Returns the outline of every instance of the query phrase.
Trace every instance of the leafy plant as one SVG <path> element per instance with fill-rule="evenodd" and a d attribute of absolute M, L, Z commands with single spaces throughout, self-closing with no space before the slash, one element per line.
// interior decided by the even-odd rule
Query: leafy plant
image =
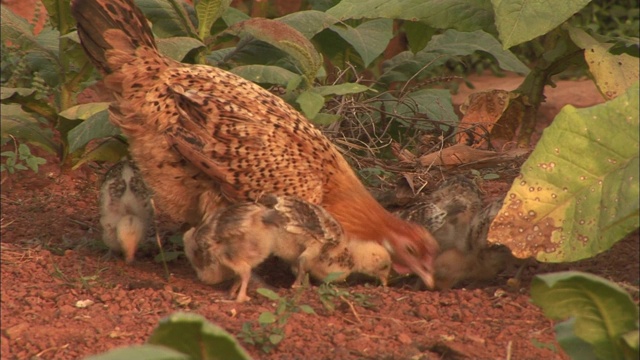
<path fill-rule="evenodd" d="M 369 298 L 366 294 L 353 293 L 345 289 L 337 287 L 333 282 L 340 277 L 341 273 L 331 273 L 323 281 L 323 282 L 317 289 L 320 300 L 325 308 L 330 312 L 335 311 L 337 301 L 340 302 L 345 303 L 350 306 L 355 302 L 361 306 L 366 307 L 370 307 L 373 305 L 369 302 Z"/>
<path fill-rule="evenodd" d="M 594 275 L 579 272 L 570 271 L 537 276 L 532 280 L 531 295 L 534 303 L 542 308 L 546 316 L 556 320 L 565 320 L 555 326 L 557 339 L 564 351 L 573 359 L 637 359 L 639 355 L 639 345 L 638 308 L 628 293 L 614 283 Z"/>
<path fill-rule="evenodd" d="M 30 169 L 37 174 L 39 165 L 45 164 L 47 160 L 32 154 L 30 148 L 25 144 L 21 144 L 13 151 L 5 151 L 0 154 L 0 156 L 6 159 L 4 163 L 0 165 L 0 171 L 6 171 L 11 174 L 15 173 L 18 170 L 25 170 Z"/>
<path fill-rule="evenodd" d="M 131 359 L 189 359 L 193 360 L 206 359 L 248 360 L 252 359 L 233 336 L 221 328 L 211 323 L 201 316 L 193 313 L 175 313 L 162 319 L 151 335 L 146 344 L 114 349 L 102 354 L 84 358 L 88 360 Z"/>
<path fill-rule="evenodd" d="M 257 292 L 268 299 L 276 302 L 276 308 L 275 312 L 267 311 L 261 313 L 258 319 L 258 327 L 254 329 L 254 325 L 250 322 L 245 322 L 242 327 L 242 330 L 239 336 L 245 343 L 260 347 L 264 353 L 268 353 L 282 341 L 285 337 L 284 328 L 289 318 L 295 313 L 301 311 L 308 314 L 315 314 L 315 311 L 309 305 L 299 304 L 299 300 L 304 289 L 308 287 L 308 278 L 301 287 L 297 288 L 293 298 L 282 297 L 269 289 L 259 288 Z"/>

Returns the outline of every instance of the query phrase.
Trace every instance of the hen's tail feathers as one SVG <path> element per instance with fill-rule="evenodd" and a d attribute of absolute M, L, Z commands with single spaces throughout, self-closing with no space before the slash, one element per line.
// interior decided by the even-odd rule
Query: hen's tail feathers
<path fill-rule="evenodd" d="M 154 37 L 145 17 L 138 7 L 134 5 L 133 0 L 73 0 L 71 7 L 72 13 L 77 22 L 77 30 L 82 45 L 93 64 L 104 74 L 109 74 L 117 70 L 134 56 L 137 48 L 146 47 L 155 51 L 156 47 Z"/>

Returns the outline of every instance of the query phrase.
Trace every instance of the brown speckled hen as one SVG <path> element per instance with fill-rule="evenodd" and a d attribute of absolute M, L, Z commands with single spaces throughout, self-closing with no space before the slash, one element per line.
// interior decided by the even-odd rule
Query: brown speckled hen
<path fill-rule="evenodd" d="M 433 257 L 437 251 L 437 244 L 429 232 L 422 227 L 402 220 L 392 215 L 374 200 L 334 145 L 304 117 L 281 99 L 253 83 L 215 67 L 183 64 L 161 55 L 157 50 L 153 35 L 142 12 L 129 0 L 73 0 L 72 7 L 82 45 L 91 60 L 104 76 L 105 84 L 118 99 L 110 107 L 110 119 L 129 139 L 131 155 L 138 165 L 145 179 L 154 192 L 158 207 L 178 220 L 197 225 L 204 215 L 230 203 L 257 200 L 262 194 L 293 195 L 323 207 L 342 224 L 349 241 L 375 241 L 390 249 L 397 272 L 415 272 L 429 285 L 433 284 Z"/>

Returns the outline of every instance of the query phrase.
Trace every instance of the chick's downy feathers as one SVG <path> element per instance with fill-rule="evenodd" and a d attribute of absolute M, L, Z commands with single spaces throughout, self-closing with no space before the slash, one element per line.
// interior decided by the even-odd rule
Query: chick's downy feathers
<path fill-rule="evenodd" d="M 257 200 L 264 194 L 295 196 L 326 209 L 343 227 L 348 241 L 369 241 L 387 245 L 397 267 L 416 273 L 428 284 L 432 284 L 433 258 L 437 250 L 437 244 L 429 232 L 420 226 L 399 219 L 382 208 L 367 191 L 335 146 L 304 117 L 281 99 L 253 83 L 216 67 L 183 64 L 163 56 L 158 52 L 153 35 L 141 11 L 129 0 L 72 0 L 72 12 L 77 21 L 80 40 L 88 56 L 105 77 L 105 84 L 117 99 L 110 107 L 110 119 L 128 138 L 132 155 L 148 184 L 154 191 L 158 206 L 176 219 L 195 226 L 208 214 L 232 203 Z"/>

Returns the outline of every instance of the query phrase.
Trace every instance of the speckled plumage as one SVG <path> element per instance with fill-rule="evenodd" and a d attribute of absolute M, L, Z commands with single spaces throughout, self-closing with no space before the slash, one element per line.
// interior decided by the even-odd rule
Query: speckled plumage
<path fill-rule="evenodd" d="M 456 176 L 446 181 L 432 193 L 416 200 L 405 208 L 395 211 L 401 217 L 419 223 L 429 229 L 439 243 L 440 251 L 434 263 L 436 288 L 443 289 L 449 288 L 464 280 L 487 280 L 494 277 L 512 261 L 513 257 L 508 249 L 503 246 L 489 246 L 487 242 L 487 236 L 490 224 L 497 214 L 501 207 L 503 201 L 499 200 L 483 207 L 479 190 L 473 182 L 461 176 Z"/>
<path fill-rule="evenodd" d="M 100 220 L 103 230 L 103 240 L 110 249 L 124 254 L 127 262 L 132 262 L 139 243 L 143 240 L 153 215 L 153 211 L 150 201 L 152 194 L 144 182 L 136 165 L 132 160 L 124 159 L 112 166 L 105 175 L 100 192 Z"/>
<path fill-rule="evenodd" d="M 213 215 L 207 215 L 201 225 L 191 229 L 184 235 L 185 251 L 198 276 L 203 282 L 213 284 L 226 279 L 231 273 L 235 273 L 240 277 L 232 291 L 238 290 L 237 301 L 248 300 L 246 292 L 252 269 L 273 254 L 292 264 L 298 275 L 294 285 L 300 285 L 306 273 L 310 273 L 313 277 L 321 279 L 333 272 L 343 272 L 342 279 L 353 272 L 360 272 L 377 277 L 385 284 L 391 265 L 390 255 L 382 246 L 372 242 L 347 242 L 341 227 L 327 212 L 320 207 L 294 197 L 283 196 L 279 197 L 267 195 L 258 203 L 240 203 L 232 205 Z"/>
<path fill-rule="evenodd" d="M 341 224 L 349 241 L 370 241 L 389 246 L 397 271 L 410 271 L 417 274 L 428 284 L 432 284 L 433 257 L 437 251 L 437 244 L 429 232 L 417 225 L 403 221 L 388 212 L 374 200 L 334 145 L 304 117 L 281 99 L 255 84 L 223 70 L 208 66 L 182 64 L 159 54 L 145 18 L 131 0 L 74 0 L 71 7 L 78 24 L 78 32 L 82 45 L 92 61 L 105 77 L 105 84 L 117 99 L 110 107 L 110 119 L 129 139 L 131 153 L 149 186 L 153 189 L 158 206 L 176 219 L 196 226 L 204 216 L 232 203 L 257 200 L 264 194 L 291 195 L 322 206 Z"/>

